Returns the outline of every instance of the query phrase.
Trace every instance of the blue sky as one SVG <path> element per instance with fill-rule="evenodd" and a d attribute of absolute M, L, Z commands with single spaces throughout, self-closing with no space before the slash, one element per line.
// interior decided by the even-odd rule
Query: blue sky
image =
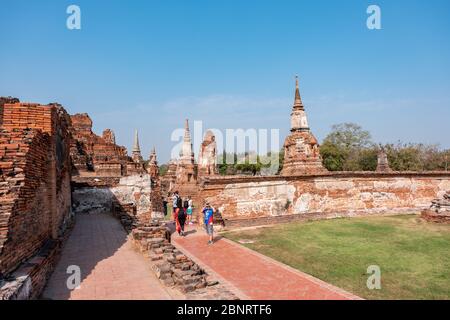
<path fill-rule="evenodd" d="M 301 93 L 313 132 L 321 141 L 335 123 L 354 122 L 369 130 L 376 142 L 420 142 L 437 144 L 450 148 L 450 1 L 287 1 L 242 0 L 140 1 L 12 1 L 0 0 L 2 15 L 0 22 L 0 95 L 13 95 L 24 101 L 45 103 L 57 101 L 65 106 L 69 113 L 88 112 L 94 122 L 94 131 L 100 133 L 105 128 L 114 129 L 118 143 L 131 149 L 134 128 L 140 129 L 141 150 L 147 158 L 152 146 L 156 146 L 160 160 L 167 161 L 175 142 L 170 141 L 172 130 L 183 126 L 184 119 L 203 120 L 204 128 L 253 128 L 280 129 L 281 144 L 289 129 L 289 116 L 293 99 L 294 75 L 299 73 Z M 382 30 L 369 30 L 366 26 L 366 9 L 372 3 L 381 7 Z M 66 9 L 71 3 L 81 7 L 81 30 L 67 30 L 66 25 Z"/>

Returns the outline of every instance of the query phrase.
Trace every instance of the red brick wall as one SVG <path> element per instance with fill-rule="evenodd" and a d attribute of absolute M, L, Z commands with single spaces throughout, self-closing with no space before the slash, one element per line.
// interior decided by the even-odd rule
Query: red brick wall
<path fill-rule="evenodd" d="M 39 129 L 50 134 L 53 134 L 52 129 L 52 121 L 53 113 L 56 110 L 49 105 L 43 105 L 28 103 L 15 103 L 13 104 L 5 104 L 3 110 L 3 128 L 7 129 L 20 128 L 24 129 L 28 128 L 33 129 Z"/>
<path fill-rule="evenodd" d="M 2 131 L 0 135 L 0 154 L 2 161 L 0 165 L 2 170 L 2 207 L 0 213 L 0 272 L 6 274 L 11 271 L 23 261 L 35 253 L 47 239 L 51 237 L 51 196 L 47 187 L 50 182 L 48 177 L 49 165 L 47 159 L 51 148 L 50 136 L 39 131 L 31 130 L 19 130 L 11 132 Z"/>
<path fill-rule="evenodd" d="M 82 114 L 76 114 L 71 116 L 72 127 L 71 129 L 74 139 L 71 151 L 75 169 L 74 172 L 75 175 L 89 175 L 94 171 L 96 176 L 119 176 L 126 175 L 126 166 L 131 160 L 127 154 L 126 148 L 115 144 L 112 130 L 106 129 L 103 137 L 99 136 L 92 132 L 92 121 L 87 113 Z"/>

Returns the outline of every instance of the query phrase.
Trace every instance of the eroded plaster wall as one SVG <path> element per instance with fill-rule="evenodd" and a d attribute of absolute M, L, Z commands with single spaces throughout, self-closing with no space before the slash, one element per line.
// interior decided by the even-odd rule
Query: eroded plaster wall
<path fill-rule="evenodd" d="M 450 173 L 395 173 L 389 174 L 363 173 L 329 174 L 292 177 L 212 178 L 205 181 L 200 192 L 200 198 L 204 201 L 208 201 L 220 211 L 224 219 L 229 220 L 280 216 L 289 215 L 306 215 L 312 213 L 335 213 L 343 212 L 347 213 L 375 213 L 391 211 L 404 211 L 412 209 L 420 209 L 428 207 L 432 199 L 442 196 L 446 191 L 450 190 Z"/>
<path fill-rule="evenodd" d="M 95 187 L 90 186 L 74 188 L 73 194 L 74 208 L 75 213 L 87 213 L 112 212 L 113 201 L 125 205 L 133 204 L 136 208 L 136 215 L 146 214 L 152 210 L 151 191 L 151 177 L 147 174 L 142 175 L 137 175 L 122 177 L 116 185 L 112 186 L 107 185 Z M 98 178 L 92 178 L 98 180 Z"/>

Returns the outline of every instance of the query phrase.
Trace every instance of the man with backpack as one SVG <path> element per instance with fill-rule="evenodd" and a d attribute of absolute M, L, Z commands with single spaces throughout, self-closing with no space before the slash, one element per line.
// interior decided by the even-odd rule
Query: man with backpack
<path fill-rule="evenodd" d="M 204 222 L 206 231 L 209 236 L 208 246 L 209 245 L 213 244 L 213 217 L 215 210 L 211 205 L 207 202 L 205 206 L 202 210 L 202 212 L 204 216 Z"/>
<path fill-rule="evenodd" d="M 181 209 L 181 205 L 179 205 L 181 201 L 181 199 L 179 196 L 178 191 L 175 191 L 173 196 L 172 203 L 173 208 L 172 217 L 175 222 L 177 219 L 178 211 L 180 207 Z"/>

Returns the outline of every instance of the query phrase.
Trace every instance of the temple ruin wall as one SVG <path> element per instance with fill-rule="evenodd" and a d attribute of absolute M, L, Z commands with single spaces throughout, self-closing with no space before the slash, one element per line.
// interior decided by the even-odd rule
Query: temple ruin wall
<path fill-rule="evenodd" d="M 222 177 L 205 179 L 202 184 L 199 198 L 209 202 L 219 210 L 226 223 L 233 225 L 239 225 L 239 221 L 252 220 L 252 224 L 258 221 L 271 223 L 281 221 L 287 221 L 289 217 L 318 217 L 343 216 L 378 213 L 389 213 L 416 210 L 429 207 L 431 200 L 441 196 L 450 189 L 450 172 L 408 173 L 343 172 L 312 175 L 295 176 L 253 177 Z"/>

